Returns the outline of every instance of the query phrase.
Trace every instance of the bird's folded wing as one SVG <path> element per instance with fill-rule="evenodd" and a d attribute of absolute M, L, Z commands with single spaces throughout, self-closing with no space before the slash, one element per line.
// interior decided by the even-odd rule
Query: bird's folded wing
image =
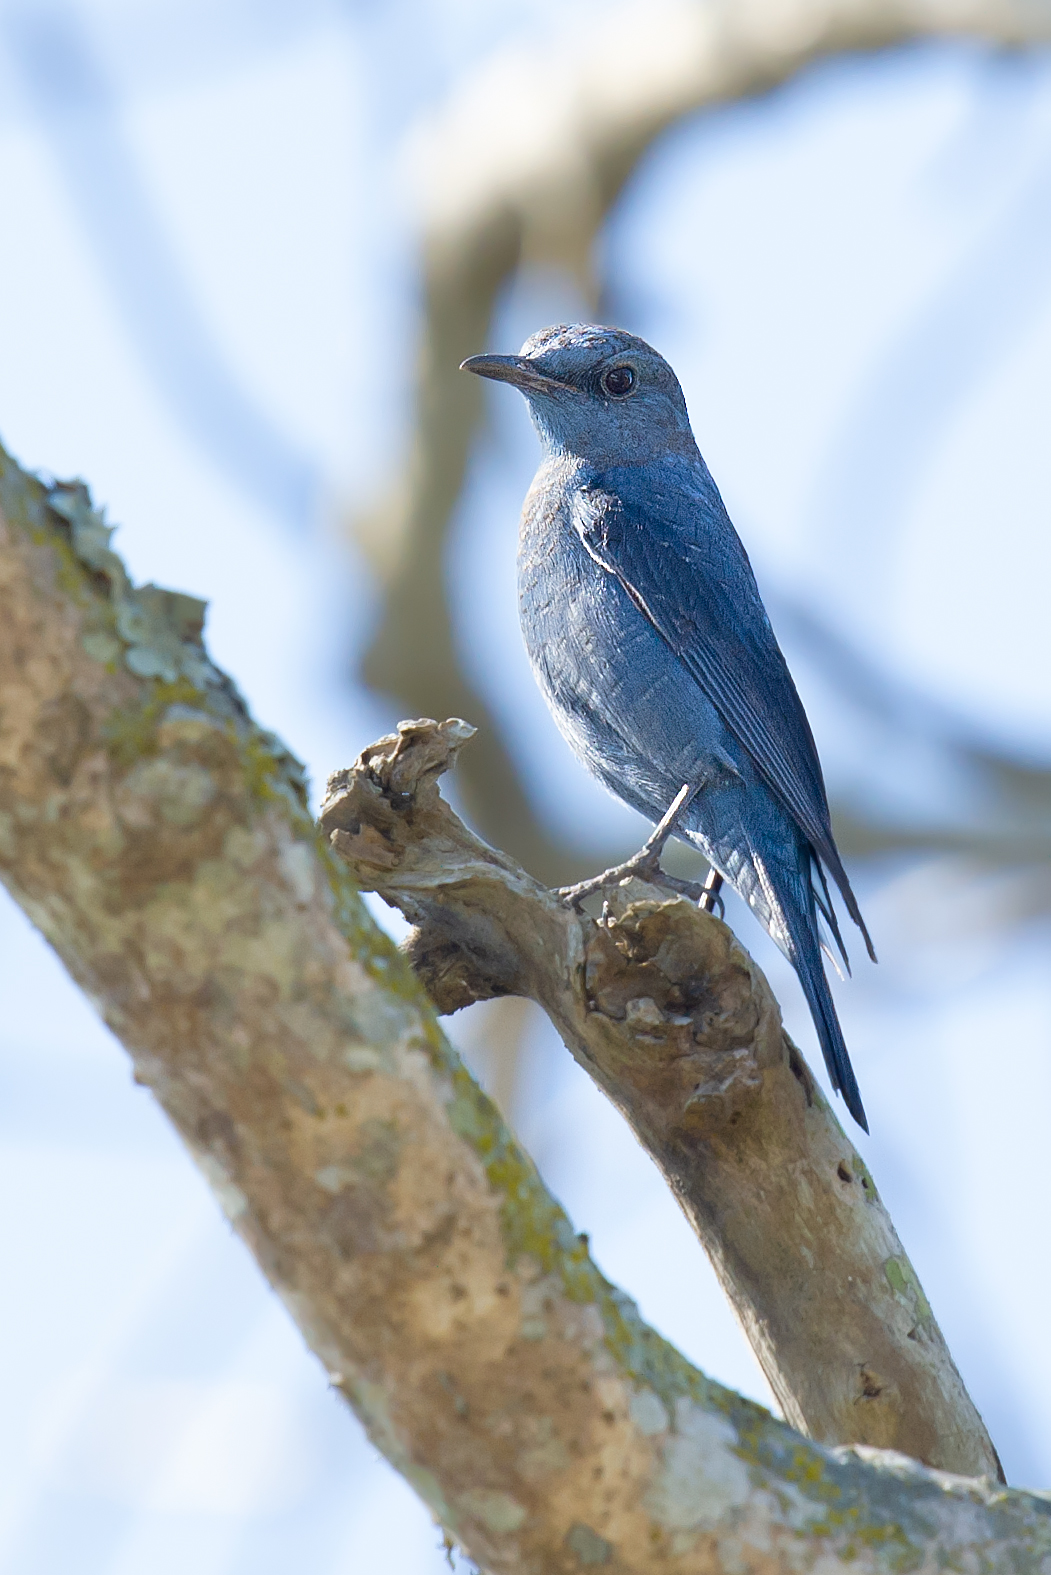
<path fill-rule="evenodd" d="M 862 931 L 871 956 L 872 946 L 832 836 L 826 794 L 813 735 L 793 682 L 762 605 L 747 557 L 717 495 L 710 501 L 666 493 L 655 501 L 626 499 L 598 483 L 576 493 L 573 523 L 590 557 L 612 574 L 715 706 L 724 722 L 831 873 L 851 915 Z M 709 530 L 698 529 L 698 521 L 689 517 L 693 510 L 708 515 Z"/>

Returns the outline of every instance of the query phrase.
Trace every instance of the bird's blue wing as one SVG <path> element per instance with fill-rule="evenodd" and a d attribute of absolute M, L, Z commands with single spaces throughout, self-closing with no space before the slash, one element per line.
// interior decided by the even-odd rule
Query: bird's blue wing
<path fill-rule="evenodd" d="M 706 469 L 674 467 L 626 467 L 596 475 L 574 493 L 573 524 L 590 556 L 613 576 L 702 689 L 834 879 L 874 958 L 873 948 L 833 838 L 823 778 L 809 722 L 765 612 L 746 553 Z"/>

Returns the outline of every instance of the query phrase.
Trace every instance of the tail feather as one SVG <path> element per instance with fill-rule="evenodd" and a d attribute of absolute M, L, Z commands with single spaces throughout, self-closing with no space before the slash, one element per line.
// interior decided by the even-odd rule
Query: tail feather
<path fill-rule="evenodd" d="M 819 856 L 827 865 L 842 896 L 850 916 L 861 931 L 869 957 L 873 963 L 878 962 L 875 950 L 838 852 L 829 832 L 827 843 L 822 845 L 819 851 Z"/>
<path fill-rule="evenodd" d="M 852 1117 L 867 1134 L 869 1127 L 858 1087 L 824 970 L 816 933 L 816 918 L 800 914 L 786 915 L 795 953 L 791 959 L 795 967 L 812 1015 L 826 1066 L 834 1088 L 841 1093 Z"/>
<path fill-rule="evenodd" d="M 850 963 L 832 902 L 824 869 L 820 860 L 815 854 L 811 857 L 811 885 L 816 906 L 825 919 L 837 947 L 848 977 L 852 975 Z M 820 882 L 821 891 L 814 885 L 813 876 L 815 869 Z"/>

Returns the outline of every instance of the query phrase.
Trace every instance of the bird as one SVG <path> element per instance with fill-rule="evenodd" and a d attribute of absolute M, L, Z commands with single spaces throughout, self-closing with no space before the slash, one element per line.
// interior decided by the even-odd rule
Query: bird
<path fill-rule="evenodd" d="M 831 1083 L 862 1130 L 869 1126 L 824 969 L 819 915 L 849 968 L 825 872 L 832 878 L 874 961 L 874 949 L 834 840 L 824 780 L 811 727 L 768 617 L 748 556 L 695 441 L 682 389 L 669 363 L 644 340 L 623 330 L 590 324 L 558 324 L 531 335 L 517 355 L 474 354 L 461 369 L 517 387 L 525 397 L 543 454 L 522 510 L 518 552 L 518 608 L 528 659 L 557 725 L 576 757 L 613 794 L 658 825 L 636 859 L 566 892 L 575 901 L 632 866 L 652 868 L 670 832 L 698 847 L 711 866 L 702 906 L 712 906 L 723 879 L 737 891 L 795 969 L 812 1016 Z"/>

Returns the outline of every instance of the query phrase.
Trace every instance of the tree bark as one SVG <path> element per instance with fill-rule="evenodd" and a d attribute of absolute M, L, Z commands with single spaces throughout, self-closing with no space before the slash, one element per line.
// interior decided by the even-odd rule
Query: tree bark
<path fill-rule="evenodd" d="M 220 1203 L 372 1437 L 466 1550 L 496 1575 L 568 1575 L 594 1567 L 622 1575 L 712 1571 L 823 1571 L 846 1559 L 854 1570 L 1051 1568 L 1051 1500 L 930 1472 L 898 1456 L 821 1447 L 704 1377 L 642 1323 L 633 1305 L 602 1278 L 558 1205 L 445 1042 L 420 982 L 369 918 L 348 876 L 317 836 L 306 811 L 301 772 L 277 741 L 254 725 L 231 683 L 211 665 L 200 641 L 203 608 L 189 597 L 129 583 L 82 486 L 43 486 L 0 453 L 0 865 L 4 880 L 117 1034 L 212 1183 Z"/>

